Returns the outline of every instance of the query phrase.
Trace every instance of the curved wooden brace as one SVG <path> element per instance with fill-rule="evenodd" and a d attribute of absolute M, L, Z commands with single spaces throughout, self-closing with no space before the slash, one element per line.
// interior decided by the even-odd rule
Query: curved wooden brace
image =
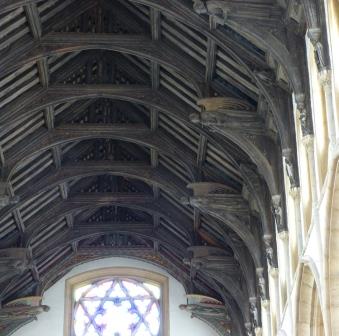
<path fill-rule="evenodd" d="M 89 85 L 80 85 L 54 84 L 45 89 L 41 89 L 30 92 L 28 96 L 23 98 L 12 104 L 0 109 L 0 135 L 12 123 L 19 121 L 24 116 L 29 116 L 40 110 L 47 108 L 49 106 L 79 100 L 103 98 L 127 101 L 156 109 L 177 119 L 189 125 L 189 115 L 195 111 L 192 108 L 178 100 L 175 96 L 171 96 L 163 91 L 159 90 L 155 90 L 143 85 L 113 85 L 107 84 L 97 85 L 93 84 Z M 192 129 L 202 132 L 201 128 L 191 125 Z"/>
<path fill-rule="evenodd" d="M 182 284 L 187 292 L 189 292 L 190 285 L 190 278 L 187 269 L 181 267 L 176 264 L 174 260 L 169 259 L 165 254 L 160 251 L 154 251 L 154 249 L 149 247 L 116 248 L 102 247 L 93 248 L 89 251 L 87 247 L 79 247 L 74 255 L 73 253 L 55 265 L 51 271 L 48 271 L 41 276 L 38 287 L 34 289 L 34 294 L 39 294 L 43 297 L 43 293 L 59 279 L 74 267 L 85 262 L 104 258 L 117 257 L 131 258 L 143 261 L 159 266 L 170 274 Z M 197 282 L 197 287 L 201 292 L 208 293 L 212 297 L 215 293 L 200 282 Z M 2 292 L 4 301 L 11 296 L 13 288 L 12 286 L 11 289 Z M 43 256 L 37 259 L 37 265 L 44 261 Z M 25 287 L 25 296 L 31 288 Z M 35 282 L 31 283 L 31 287 L 35 287 L 38 283 Z M 23 279 L 20 278 L 16 280 L 17 285 Z"/>
<path fill-rule="evenodd" d="M 239 262 L 241 270 L 244 275 L 245 280 L 247 285 L 247 289 L 250 297 L 256 297 L 256 289 L 255 280 L 256 276 L 254 270 L 255 266 L 247 248 L 246 249 L 246 245 L 240 246 L 235 243 L 227 234 L 221 224 L 213 219 L 214 218 L 209 218 L 209 222 L 213 221 L 213 229 L 221 235 L 226 243 L 232 250 L 234 254 L 237 261 Z"/>
<path fill-rule="evenodd" d="M 293 120 L 293 113 L 285 113 L 288 111 L 293 111 L 293 108 L 290 103 L 286 103 L 290 98 L 289 92 L 288 93 L 277 86 L 272 85 L 272 83 L 267 83 L 259 77 L 257 73 L 253 73 L 258 87 L 262 93 L 266 100 L 271 110 L 275 120 L 279 135 L 282 149 L 291 148 L 296 147 L 294 138 L 293 140 L 294 135 L 291 135 L 291 129 L 294 128 Z M 292 118 L 289 116 L 292 114 Z"/>
<path fill-rule="evenodd" d="M 196 174 L 194 167 L 196 166 L 193 154 L 181 146 L 177 146 L 173 141 L 160 131 L 152 132 L 143 125 L 129 124 L 72 124 L 68 124 L 49 131 L 43 134 L 34 141 L 21 148 L 21 150 L 14 150 L 6 160 L 6 164 L 3 170 L 2 180 L 9 181 L 15 169 L 18 165 L 32 156 L 42 152 L 55 146 L 77 141 L 101 138 L 115 139 L 130 142 L 156 150 L 163 155 L 170 157 L 175 161 L 181 162 L 191 174 L 191 177 L 194 181 Z"/>
<path fill-rule="evenodd" d="M 145 223 L 139 223 L 137 222 L 132 225 L 132 223 L 112 223 L 94 222 L 96 223 L 85 223 L 77 227 L 77 224 L 71 229 L 66 232 L 64 232 L 49 244 L 45 244 L 42 248 L 38 249 L 34 254 L 38 257 L 47 254 L 49 255 L 54 253 L 59 249 L 76 242 L 86 239 L 114 233 L 128 234 L 145 239 L 156 241 L 165 246 L 172 249 L 178 248 L 180 252 L 177 254 L 181 255 L 184 254 L 185 250 L 183 246 L 173 245 L 173 239 L 169 239 L 171 234 L 166 230 L 161 230 L 161 228 L 154 229 L 153 222 Z M 86 224 L 90 227 L 86 228 Z"/>
<path fill-rule="evenodd" d="M 245 321 L 250 321 L 249 310 L 248 302 L 249 298 L 246 299 L 245 295 L 244 294 L 234 280 L 229 276 L 222 274 L 219 273 L 221 272 L 207 272 L 206 270 L 205 274 L 212 278 L 223 286 L 231 295 L 234 299 L 241 311 L 243 316 L 244 316 Z"/>
<path fill-rule="evenodd" d="M 260 216 L 263 229 L 263 235 L 271 235 L 274 229 L 272 218 L 270 215 L 267 197 L 267 193 L 262 182 L 262 181 L 256 173 L 253 167 L 245 164 L 241 164 L 240 169 L 244 177 L 245 183 L 251 194 L 255 200 L 257 204 Z"/>
<path fill-rule="evenodd" d="M 191 111 L 183 106 L 175 104 L 173 107 L 173 101 L 170 102 L 170 98 L 159 91 L 155 91 L 144 87 L 139 87 L 129 86 L 125 88 L 121 86 L 100 85 L 96 85 L 72 87 L 72 91 L 68 85 L 62 85 L 49 88 L 46 94 L 42 96 L 42 100 L 37 103 L 31 103 L 25 108 L 19 109 L 11 115 L 16 114 L 20 117 L 25 111 L 36 111 L 44 108 L 49 105 L 61 103 L 69 100 L 95 98 L 101 97 L 110 98 L 123 99 L 151 106 L 168 113 L 181 120 L 185 120 L 190 124 L 187 120 Z M 235 137 L 230 137 L 229 132 L 219 132 L 223 135 L 229 138 L 239 146 L 246 153 L 247 153 L 260 169 L 270 189 L 272 195 L 278 194 L 278 188 L 275 179 L 265 156 L 253 146 L 250 141 L 240 141 Z M 10 163 L 11 159 L 5 164 L 10 167 L 6 169 L 5 177 L 9 176 L 15 165 L 13 162 L 19 162 L 20 153 L 13 153 L 14 160 Z M 156 139 L 151 143 L 145 145 L 149 147 L 158 146 L 161 138 Z M 186 159 L 190 157 L 187 153 L 181 157 Z M 193 180 L 196 175 L 192 171 L 192 176 Z M 140 138 L 146 139 L 146 133 Z M 169 147 L 166 143 L 164 148 Z M 166 150 L 167 154 L 172 152 Z M 52 144 L 46 148 L 52 147 Z M 192 164 L 195 160 L 191 160 Z M 30 151 L 31 155 L 34 152 Z"/>
<path fill-rule="evenodd" d="M 214 139 L 205 131 L 198 127 L 193 125 L 189 120 L 189 115 L 195 112 L 191 107 L 179 101 L 166 93 L 159 90 L 153 90 L 145 86 L 135 85 L 77 85 L 52 85 L 46 90 L 40 90 L 31 92 L 28 97 L 23 99 L 12 105 L 0 110 L 0 134 L 10 127 L 12 123 L 19 122 L 23 115 L 30 115 L 51 105 L 77 100 L 104 98 L 128 101 L 146 106 L 152 108 L 169 115 L 194 130 L 205 136 L 214 145 L 229 157 L 231 155 L 225 151 L 227 148 L 227 142 L 222 140 L 218 141 Z M 231 156 L 232 161 L 237 162 Z"/>
<path fill-rule="evenodd" d="M 246 246 L 250 253 L 254 263 L 255 268 L 262 268 L 262 261 L 261 248 L 259 243 L 252 234 L 240 220 L 235 216 L 233 216 L 221 211 L 212 210 L 205 208 L 200 210 L 215 218 L 224 223 L 233 231 L 239 236 Z"/>
<path fill-rule="evenodd" d="M 109 254 L 103 256 L 102 251 L 100 256 L 93 253 L 86 253 L 85 249 L 79 248 L 77 253 L 74 256 L 73 262 L 68 260 L 57 265 L 56 271 L 50 272 L 42 278 L 41 289 L 41 295 L 49 288 L 61 274 L 65 274 L 72 270 L 73 268 L 82 264 L 88 262 L 104 258 L 117 257 L 124 257 L 144 261 L 148 263 L 153 264 L 165 270 L 181 283 L 182 283 L 188 293 L 188 282 L 190 282 L 189 274 L 179 267 L 171 260 L 166 257 L 161 252 L 156 252 L 151 248 L 144 248 L 124 249 L 109 251 Z M 81 258 L 77 258 L 77 256 L 81 256 Z M 84 261 L 84 256 L 86 257 Z"/>
<path fill-rule="evenodd" d="M 277 169 L 273 169 L 272 164 L 264 153 L 269 156 L 271 160 L 275 161 L 275 158 L 271 156 L 276 154 L 273 150 L 273 146 L 269 146 L 269 143 L 263 144 L 264 148 L 260 148 L 249 139 L 235 133 L 230 130 L 224 130 L 220 128 L 215 127 L 215 130 L 220 134 L 224 135 L 237 145 L 246 153 L 247 153 L 252 161 L 256 165 L 258 170 L 265 180 L 272 196 L 280 193 L 279 191 L 280 189 Z"/>
<path fill-rule="evenodd" d="M 25 192 L 17 194 L 20 202 L 0 210 L 0 219 L 16 209 L 21 207 L 24 203 L 40 194 L 57 186 L 64 182 L 68 182 L 74 179 L 106 174 L 110 175 L 119 176 L 140 180 L 146 183 L 157 186 L 161 189 L 166 191 L 176 199 L 183 197 L 188 196 L 184 183 L 177 177 L 164 168 L 160 167 L 154 168 L 147 163 L 139 162 L 93 161 L 84 161 L 66 165 L 58 169 L 55 169 L 38 181 Z"/>
<path fill-rule="evenodd" d="M 223 287 L 219 281 L 205 277 L 206 279 L 210 279 L 209 282 L 214 290 L 222 297 L 225 304 L 229 310 L 231 317 L 231 319 L 238 332 L 236 335 L 245 335 L 244 328 L 245 321 L 246 317 L 242 315 L 244 314 L 233 297 L 231 301 L 227 290 Z"/>
<path fill-rule="evenodd" d="M 28 247 L 33 238 L 43 229 L 47 227 L 53 223 L 69 214 L 80 211 L 114 205 L 115 206 L 128 208 L 143 211 L 153 215 L 157 215 L 176 225 L 180 224 L 179 229 L 186 233 L 191 244 L 193 240 L 193 225 L 190 219 L 178 211 L 178 209 L 163 199 L 154 200 L 152 195 L 136 193 L 129 194 L 117 193 L 118 194 L 110 193 L 83 193 L 74 196 L 65 201 L 59 202 L 42 214 L 35 218 L 29 223 L 29 227 L 24 234 L 23 245 Z"/>
<path fill-rule="evenodd" d="M 297 94 L 303 93 L 304 91 L 303 83 L 301 79 L 303 77 L 297 59 L 297 55 L 292 54 L 288 49 L 288 47 L 268 30 L 254 25 L 247 21 L 243 20 L 237 20 L 231 19 L 226 22 L 229 26 L 244 36 L 250 36 L 252 40 L 258 41 L 259 44 L 263 47 L 265 51 L 270 52 L 278 62 L 282 65 L 285 70 L 287 74 L 294 92 Z"/>
<path fill-rule="evenodd" d="M 0 72 L 2 77 L 16 70 L 20 67 L 40 60 L 46 57 L 64 53 L 69 53 L 87 50 L 109 50 L 129 54 L 147 59 L 156 62 L 161 65 L 167 67 L 176 72 L 192 83 L 200 97 L 202 94 L 202 88 L 205 81 L 204 75 L 204 69 L 196 62 L 192 59 L 189 60 L 181 54 L 178 53 L 165 43 L 160 41 L 154 41 L 146 36 L 138 35 L 97 34 L 89 33 L 50 33 L 46 35 L 37 43 L 33 41 L 26 44 L 25 53 L 20 49 L 20 53 L 11 51 L 2 57 L 2 61 L 0 61 Z"/>

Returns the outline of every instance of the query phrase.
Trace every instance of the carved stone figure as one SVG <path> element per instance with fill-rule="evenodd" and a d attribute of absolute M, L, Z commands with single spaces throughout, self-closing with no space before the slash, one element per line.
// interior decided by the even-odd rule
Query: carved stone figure
<path fill-rule="evenodd" d="M 187 304 L 183 304 L 178 307 L 181 309 L 190 312 L 193 319 L 194 317 L 206 322 L 219 332 L 219 334 L 224 335 L 231 335 L 231 319 L 226 309 L 225 305 L 221 302 L 213 298 L 208 297 L 201 295 L 191 294 L 187 296 Z"/>
<path fill-rule="evenodd" d="M 271 238 L 266 238 L 264 237 L 265 250 L 265 254 L 268 262 L 271 267 L 275 267 L 276 265 L 275 261 L 274 250 L 271 244 Z"/>
<path fill-rule="evenodd" d="M 295 96 L 295 98 L 300 117 L 300 120 L 302 131 L 303 136 L 309 135 L 313 134 L 313 123 L 311 113 L 307 110 L 305 100 L 305 95 L 303 94 L 299 94 Z"/>
<path fill-rule="evenodd" d="M 44 312 L 48 312 L 50 308 L 48 306 L 44 305 L 34 306 L 25 305 L 21 304 L 23 305 L 18 305 L 6 307 L 6 306 L 0 309 L 0 321 L 3 320 L 10 321 L 26 319 L 37 319 L 37 315 L 38 315 Z"/>
<path fill-rule="evenodd" d="M 218 127 L 219 128 L 230 130 L 237 132 L 241 132 L 245 134 L 258 135 L 262 135 L 266 133 L 264 122 L 257 113 L 256 111 L 247 101 L 230 97 L 212 97 L 201 99 L 196 103 L 202 108 L 200 115 L 196 113 L 189 116 L 192 123 L 200 123 L 205 126 L 207 126 L 214 130 Z"/>
<path fill-rule="evenodd" d="M 325 57 L 325 53 L 323 45 L 321 41 L 321 29 L 319 28 L 312 28 L 308 30 L 308 37 L 309 37 L 314 48 L 314 51 L 315 59 L 318 69 L 319 72 L 326 69 L 327 65 L 327 63 Z"/>
<path fill-rule="evenodd" d="M 186 258 L 186 264 L 191 264 L 189 265 L 197 270 L 203 269 L 206 270 L 224 270 L 234 266 L 234 263 L 233 258 L 231 258 L 223 256 L 207 256 L 205 257 L 195 257 L 189 260 L 189 262 Z"/>
<path fill-rule="evenodd" d="M 315 54 L 315 58 L 318 69 L 319 72 L 325 69 L 326 69 L 326 63 L 324 55 L 324 50 L 323 45 L 322 43 L 318 41 L 314 46 L 315 50 L 314 52 Z"/>
<path fill-rule="evenodd" d="M 280 195 L 276 195 L 272 197 L 272 210 L 276 226 L 279 232 L 283 230 L 284 230 L 283 221 L 283 216 L 281 204 L 281 197 Z"/>
<path fill-rule="evenodd" d="M 247 336 L 253 336 L 253 331 L 251 323 L 245 323 L 245 327 L 246 333 Z"/>
<path fill-rule="evenodd" d="M 224 318 L 226 314 L 225 308 L 224 306 L 209 304 L 205 304 L 199 303 L 201 304 L 189 304 L 185 305 L 183 304 L 178 307 L 182 310 L 185 310 L 190 312 L 193 314 L 215 317 Z"/>
<path fill-rule="evenodd" d="M 256 302 L 252 302 L 254 301 L 250 302 L 250 311 L 253 323 L 253 329 L 257 328 L 259 324 L 259 316 L 257 307 Z"/>
<path fill-rule="evenodd" d="M 266 300 L 267 296 L 266 295 L 266 283 L 264 278 L 261 274 L 259 277 L 258 275 L 258 284 L 259 294 L 262 300 Z"/>
<path fill-rule="evenodd" d="M 286 172 L 290 182 L 290 185 L 292 188 L 296 186 L 297 184 L 295 176 L 295 171 L 294 166 L 292 162 L 289 158 L 285 157 L 285 162 Z"/>

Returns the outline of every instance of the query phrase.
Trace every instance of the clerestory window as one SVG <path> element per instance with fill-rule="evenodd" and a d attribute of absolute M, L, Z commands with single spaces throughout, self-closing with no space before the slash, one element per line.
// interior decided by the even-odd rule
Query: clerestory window
<path fill-rule="evenodd" d="M 65 336 L 160 336 L 167 335 L 166 321 L 167 301 L 167 278 L 155 273 L 132 269 L 126 270 L 111 269 L 110 271 L 104 270 L 106 275 L 102 274 L 103 270 L 96 272 L 91 272 L 87 280 L 83 280 L 84 275 L 80 275 L 80 282 L 73 278 L 66 283 L 66 295 L 71 295 L 66 306 L 66 320 L 71 316 L 71 323 L 67 323 Z"/>

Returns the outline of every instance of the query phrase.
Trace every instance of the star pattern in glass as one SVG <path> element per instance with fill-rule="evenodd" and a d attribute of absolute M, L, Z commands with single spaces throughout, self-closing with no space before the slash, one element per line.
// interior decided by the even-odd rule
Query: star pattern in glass
<path fill-rule="evenodd" d="M 158 336 L 160 329 L 160 308 L 161 290 L 159 286 L 132 279 L 122 278 L 114 278 L 107 280 L 101 280 L 94 283 L 77 288 L 74 293 L 74 319 L 73 328 L 75 336 Z"/>

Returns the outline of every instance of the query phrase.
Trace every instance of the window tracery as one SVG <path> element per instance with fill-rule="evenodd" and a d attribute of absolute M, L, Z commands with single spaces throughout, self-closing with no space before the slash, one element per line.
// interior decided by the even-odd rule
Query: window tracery
<path fill-rule="evenodd" d="M 96 281 L 91 284 L 79 287 L 74 292 L 74 325 L 73 323 L 74 336 L 158 336 L 160 330 L 161 302 L 161 291 L 159 286 L 149 283 L 129 278 L 114 277 L 114 278 Z"/>

